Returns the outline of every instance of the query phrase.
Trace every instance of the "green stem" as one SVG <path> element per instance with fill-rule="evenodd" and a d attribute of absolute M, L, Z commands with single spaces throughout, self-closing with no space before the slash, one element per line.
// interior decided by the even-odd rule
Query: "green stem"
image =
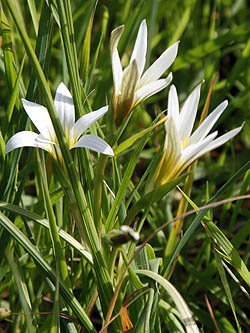
<path fill-rule="evenodd" d="M 101 208 L 102 194 L 104 174 L 108 158 L 109 157 L 105 155 L 101 155 L 98 162 L 96 172 L 94 186 L 94 199 L 93 204 L 94 220 L 95 224 L 100 236 L 101 236 L 102 221 L 101 218 Z M 117 139 L 117 134 L 115 125 L 114 120 L 114 111 L 112 107 L 110 107 L 107 116 L 107 125 L 108 131 L 106 141 L 112 146 L 116 143 Z"/>
<path fill-rule="evenodd" d="M 49 194 L 49 192 L 46 179 L 45 170 L 42 169 L 42 165 L 44 165 L 41 160 L 38 150 L 37 151 L 38 167 L 41 181 L 44 200 L 44 202 L 49 223 L 53 246 L 56 265 L 58 265 L 60 274 L 63 281 L 69 290 L 72 291 L 70 279 L 68 273 L 67 264 L 65 259 L 63 250 L 61 244 L 59 235 L 57 227 L 56 220 L 53 209 Z"/>
<path fill-rule="evenodd" d="M 169 261 L 177 245 L 182 228 L 183 224 L 183 219 L 179 219 L 174 222 L 174 223 L 170 232 L 169 238 L 165 249 L 164 256 L 166 261 Z M 193 163 L 189 168 L 188 171 L 188 175 L 185 182 L 184 189 L 183 191 L 189 196 L 190 196 L 194 179 L 194 175 L 197 163 Z M 185 198 L 182 198 L 179 204 L 176 216 L 179 216 L 185 213 L 188 204 Z M 166 272 L 165 277 L 169 275 L 170 274 L 170 270 Z"/>
<path fill-rule="evenodd" d="M 104 175 L 105 170 L 108 158 L 106 155 L 101 155 L 99 159 L 96 171 L 94 186 L 94 199 L 93 203 L 94 207 L 93 212 L 95 225 L 98 231 L 98 234 L 101 235 L 102 220 L 101 219 L 101 207 L 103 183 Z"/>

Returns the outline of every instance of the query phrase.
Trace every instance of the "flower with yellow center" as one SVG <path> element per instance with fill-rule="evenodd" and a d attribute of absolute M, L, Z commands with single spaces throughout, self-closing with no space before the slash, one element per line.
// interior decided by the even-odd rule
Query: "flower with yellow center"
<path fill-rule="evenodd" d="M 179 103 L 176 89 L 173 84 L 170 88 L 168 102 L 168 116 L 165 124 L 166 134 L 164 150 L 163 156 L 156 173 L 154 180 L 156 186 L 162 185 L 171 180 L 179 176 L 187 167 L 204 154 L 222 145 L 239 133 L 242 128 L 242 126 L 230 131 L 216 139 L 218 132 L 216 131 L 208 135 L 211 129 L 227 107 L 228 103 L 227 101 L 222 102 L 201 124 L 191 135 L 197 112 L 200 95 L 201 84 L 199 84 L 192 92 L 185 101 L 181 111 L 179 109 Z"/>
<path fill-rule="evenodd" d="M 81 136 L 83 132 L 87 130 L 90 126 L 108 111 L 108 106 L 103 107 L 96 111 L 91 112 L 83 116 L 75 122 L 75 110 L 72 97 L 69 91 L 65 85 L 62 82 L 57 89 L 54 102 L 55 108 L 62 126 L 69 149 L 80 147 L 88 148 L 107 155 L 114 155 L 112 148 L 103 140 L 95 135 L 89 134 Z M 36 147 L 41 148 L 47 151 L 57 160 L 61 160 L 62 156 L 61 152 L 48 110 L 44 106 L 22 99 L 23 106 L 27 114 L 40 133 L 40 134 L 30 131 L 23 131 L 16 134 L 10 138 L 6 145 L 6 153 L 20 147 Z"/>
<path fill-rule="evenodd" d="M 110 47 L 111 55 L 113 78 L 114 87 L 113 92 L 113 104 L 115 112 L 116 123 L 119 125 L 126 119 L 129 114 L 136 106 L 147 98 L 155 94 L 165 88 L 172 81 L 172 72 L 166 77 L 168 78 L 159 79 L 163 74 L 171 65 L 176 58 L 179 42 L 175 43 L 165 50 L 159 58 L 143 73 L 146 61 L 147 43 L 147 29 L 146 20 L 143 20 L 140 25 L 133 51 L 131 56 L 129 65 L 123 70 L 117 48 L 120 39 L 124 30 L 124 26 L 118 27 L 111 32 L 111 43 Z"/>

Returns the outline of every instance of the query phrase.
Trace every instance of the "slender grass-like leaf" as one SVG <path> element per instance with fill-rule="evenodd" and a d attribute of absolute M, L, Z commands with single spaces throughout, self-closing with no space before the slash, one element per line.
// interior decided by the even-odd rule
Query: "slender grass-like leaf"
<path fill-rule="evenodd" d="M 156 282 L 160 284 L 172 298 L 181 316 L 187 332 L 189 333 L 194 332 L 199 332 L 199 330 L 193 318 L 192 314 L 184 300 L 181 295 L 173 285 L 167 280 L 162 277 L 162 276 L 151 271 L 145 270 L 136 270 L 136 273 L 140 275 L 144 275 L 152 279 Z"/>
<path fill-rule="evenodd" d="M 179 312 L 173 307 L 169 304 L 163 300 L 161 299 L 159 302 L 159 306 L 163 309 L 167 315 L 168 319 L 169 318 L 167 323 L 165 324 L 168 326 L 171 333 L 173 332 L 180 333 L 185 333 L 185 329 L 183 327 L 180 322 L 181 320 Z M 180 317 L 180 321 L 178 320 Z M 173 327 L 174 325 L 174 329 Z M 166 323 L 166 320 L 165 321 Z"/>
<path fill-rule="evenodd" d="M 0 225 L 9 232 L 12 237 L 26 250 L 36 263 L 46 277 L 48 277 L 55 285 L 57 280 L 57 276 L 52 269 L 43 258 L 37 249 L 21 231 L 3 214 L 0 211 Z M 75 315 L 80 321 L 85 328 L 91 332 L 96 332 L 90 320 L 82 308 L 80 304 L 71 292 L 67 288 L 61 280 L 59 283 L 60 287 L 60 291 L 63 298 L 66 304 L 71 308 Z"/>
<path fill-rule="evenodd" d="M 136 323 L 134 330 L 135 333 L 144 332 L 150 332 L 149 321 L 150 314 L 152 306 L 153 298 L 154 294 L 154 290 L 151 288 L 150 287 L 148 298 L 144 305 L 143 309 Z"/>
<path fill-rule="evenodd" d="M 49 225 L 48 221 L 35 213 L 29 211 L 20 207 L 10 204 L 2 202 L 0 202 L 0 210 L 7 210 L 18 215 L 20 215 L 27 218 L 35 221 L 48 229 L 49 229 Z M 66 232 L 58 227 L 57 226 L 58 232 L 60 237 L 64 240 L 78 252 L 81 256 L 87 260 L 89 264 L 93 265 L 93 262 L 91 254 L 87 251 L 85 249 L 78 241 Z"/>
<path fill-rule="evenodd" d="M 227 264 L 223 261 L 222 262 L 224 268 L 235 282 L 239 287 L 245 296 L 250 300 L 250 295 L 243 285 L 242 285 L 241 281 L 237 278 L 229 268 Z"/>
<path fill-rule="evenodd" d="M 225 255 L 224 259 L 230 263 L 238 272 L 248 285 L 249 287 L 250 285 L 250 273 L 247 268 L 245 264 L 233 246 L 221 230 L 211 221 L 207 221 L 206 220 L 205 225 L 208 229 L 211 234 L 211 235 L 215 242 L 216 246 L 218 246 L 220 250 L 222 250 Z"/>
<path fill-rule="evenodd" d="M 183 56 L 179 55 L 172 66 L 173 71 L 176 71 L 193 63 L 207 56 L 237 40 L 239 38 L 249 34 L 250 28 L 247 23 L 243 23 L 237 27 L 221 36 L 213 40 L 205 42 L 204 44 L 198 46 L 191 50 L 187 52 Z"/>
<path fill-rule="evenodd" d="M 175 42 L 179 40 L 182 36 L 187 26 L 190 21 L 190 17 L 192 13 L 193 8 L 195 4 L 196 0 L 191 0 L 186 3 L 188 3 L 184 12 L 182 15 L 182 16 L 177 25 L 177 28 L 174 34 L 169 42 L 169 45 L 171 45 Z"/>
<path fill-rule="evenodd" d="M 35 3 L 34 0 L 28 0 L 28 5 L 32 19 L 32 22 L 35 30 L 36 36 L 38 33 L 38 29 L 39 25 L 38 16 Z"/>
<path fill-rule="evenodd" d="M 229 235 L 232 231 L 232 229 L 235 224 L 238 215 L 240 211 L 240 208 L 242 204 L 242 201 L 237 201 L 233 210 L 233 213 L 230 221 L 229 228 Z M 242 183 L 239 195 L 243 195 L 247 190 L 248 185 L 249 187 L 250 177 L 250 168 L 246 173 L 242 182 Z M 233 243 L 236 248 L 240 245 L 238 241 L 237 246 Z M 245 234 L 246 238 L 248 236 L 246 232 Z M 236 236 L 237 238 L 237 235 Z"/>
<path fill-rule="evenodd" d="M 124 224 L 131 224 L 131 223 L 138 213 L 143 209 L 148 207 L 154 203 L 160 200 L 169 192 L 184 179 L 185 175 L 177 178 L 147 193 L 143 196 L 142 195 L 141 199 L 136 202 L 128 212 L 128 214 L 125 220 L 124 219 Z"/>
<path fill-rule="evenodd" d="M 142 283 L 139 278 L 135 273 L 132 267 L 130 266 L 129 265 L 128 271 L 130 278 L 133 283 L 133 285 L 134 285 L 136 289 L 140 289 L 146 287 L 147 285 Z M 121 250 L 122 254 L 125 265 L 128 265 L 128 259 L 126 255 L 126 254 L 122 248 Z"/>
<path fill-rule="evenodd" d="M 78 118 L 84 114 L 81 97 L 81 85 L 79 73 L 78 68 L 77 54 L 75 42 L 73 22 L 71 7 L 71 3 L 67 0 L 63 1 L 61 0 L 57 0 L 58 13 L 60 21 L 61 31 L 65 54 L 66 55 L 67 67 L 69 74 L 72 87 L 72 94 L 76 109 L 76 114 Z"/>
<path fill-rule="evenodd" d="M 22 278 L 17 266 L 14 261 L 14 259 L 12 253 L 8 251 L 5 252 L 6 256 L 12 271 L 15 281 L 15 283 L 23 309 L 25 318 L 26 320 L 28 332 L 31 333 L 35 332 L 32 323 L 31 311 L 32 313 L 29 296 L 27 291 L 27 287 L 25 283 Z"/>
<path fill-rule="evenodd" d="M 99 40 L 98 45 L 95 52 L 94 56 L 92 56 L 91 66 L 90 67 L 89 74 L 85 83 L 85 90 L 87 94 L 89 94 L 88 93 L 90 86 L 94 71 L 96 68 L 97 61 L 101 47 L 103 43 L 103 32 L 102 32 Z"/>
<path fill-rule="evenodd" d="M 131 157 L 128 165 L 125 172 L 121 183 L 117 194 L 109 214 L 105 223 L 105 228 L 106 232 L 110 231 L 111 230 L 114 223 L 115 218 L 122 201 L 126 193 L 126 190 L 129 183 L 131 179 L 134 169 L 135 169 L 138 157 L 144 146 L 146 142 L 147 138 L 144 138 L 138 145 L 136 149 Z"/>
<path fill-rule="evenodd" d="M 18 90 L 19 82 L 23 69 L 25 58 L 24 56 L 18 73 L 16 78 L 15 85 L 14 85 L 10 99 L 6 113 L 7 113 L 8 119 L 8 123 L 10 122 L 14 108 L 15 105 L 17 100 L 18 94 Z"/>
<path fill-rule="evenodd" d="M 250 284 L 250 273 L 242 259 L 240 257 L 236 250 L 231 243 L 219 228 L 210 220 L 208 216 L 204 216 L 205 221 L 205 226 L 214 240 L 216 245 L 223 251 L 226 256 L 226 260 L 235 268 L 247 283 L 249 286 Z M 194 209 L 195 209 L 199 208 L 191 201 L 191 199 L 185 196 L 189 203 L 191 204 Z"/>
<path fill-rule="evenodd" d="M 249 63 L 250 51 L 250 38 L 249 38 L 243 50 L 241 55 L 237 60 L 232 69 L 226 81 L 226 83 L 225 87 L 221 92 L 220 94 L 223 96 L 226 96 L 241 74 L 245 72 L 246 65 L 247 67 Z"/>
<path fill-rule="evenodd" d="M 1 130 L 0 131 L 0 150 L 3 160 L 5 159 L 5 144 Z"/>
<path fill-rule="evenodd" d="M 234 303 L 231 292 L 230 288 L 225 272 L 224 268 L 221 261 L 220 254 L 215 251 L 214 253 L 218 269 L 221 279 L 222 283 L 224 288 L 229 302 L 235 319 L 237 325 L 238 331 L 238 332 L 242 332 L 240 326 L 237 316 Z"/>
<path fill-rule="evenodd" d="M 81 76 L 83 80 L 83 82 L 87 81 L 88 72 L 90 59 L 91 39 L 91 33 L 93 22 L 95 11 L 96 8 L 94 8 L 91 13 L 87 27 L 85 34 L 85 37 L 83 43 L 81 59 Z"/>
<path fill-rule="evenodd" d="M 171 258 L 168 264 L 163 269 L 164 275 L 166 271 L 167 272 L 176 258 L 178 254 L 193 234 L 200 224 L 202 220 L 207 213 L 209 209 L 204 209 L 203 211 L 199 213 L 187 230 L 184 234 L 180 241 L 171 257 Z M 250 167 L 250 161 L 243 166 L 225 183 L 208 202 L 208 204 L 215 202 L 220 196 L 224 193 L 242 176 Z"/>
<path fill-rule="evenodd" d="M 146 57 L 146 61 L 145 68 L 147 68 L 150 66 L 151 56 L 151 50 L 152 42 L 154 31 L 155 25 L 156 27 L 157 13 L 159 4 L 159 0 L 154 0 L 156 1 L 151 2 L 150 19 L 149 23 L 148 36 L 148 45 Z"/>
<path fill-rule="evenodd" d="M 150 329 L 153 329 L 153 327 L 150 327 L 150 318 L 152 315 L 152 310 L 153 304 L 155 293 L 154 289 L 152 287 L 149 291 L 149 295 L 146 306 L 145 313 L 146 311 L 144 327 L 144 332 L 150 332 Z"/>
<path fill-rule="evenodd" d="M 62 189 L 61 187 L 56 189 L 52 192 L 50 192 L 50 199 L 53 206 L 59 199 L 63 197 L 64 193 L 63 187 Z M 32 208 L 33 211 L 37 214 L 41 214 L 44 210 L 44 203 L 42 199 L 30 207 L 26 207 L 28 208 Z"/>
<path fill-rule="evenodd" d="M 4 57 L 5 71 L 10 93 L 12 93 L 12 89 L 14 88 L 16 80 L 17 74 L 16 75 L 15 63 L 12 48 L 12 44 L 10 27 L 7 19 L 4 13 L 2 7 L 1 10 L 1 28 L 3 41 L 3 45 L 2 45 Z"/>
<path fill-rule="evenodd" d="M 162 124 L 166 119 L 166 117 L 163 118 L 155 124 L 136 134 L 124 141 L 116 148 L 114 150 L 115 155 L 117 155 L 129 148 L 134 144 L 136 143 L 136 141 L 148 134 L 154 129 L 158 126 Z"/>

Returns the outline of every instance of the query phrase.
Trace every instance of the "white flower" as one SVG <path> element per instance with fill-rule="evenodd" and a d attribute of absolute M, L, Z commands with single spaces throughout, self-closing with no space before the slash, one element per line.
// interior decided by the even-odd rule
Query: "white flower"
<path fill-rule="evenodd" d="M 143 20 L 140 25 L 133 51 L 131 56 L 129 65 L 123 70 L 117 48 L 120 39 L 124 29 L 124 26 L 118 27 L 111 32 L 111 56 L 114 86 L 113 97 L 113 103 L 118 125 L 126 118 L 132 109 L 147 98 L 165 88 L 172 81 L 172 73 L 169 74 L 167 78 L 159 79 L 162 75 L 170 66 L 176 58 L 179 41 L 170 46 L 143 74 L 144 67 L 145 67 L 147 47 L 147 29 L 146 20 Z"/>
<path fill-rule="evenodd" d="M 211 129 L 227 107 L 228 103 L 227 100 L 223 102 L 210 114 L 207 117 L 196 130 L 191 134 L 195 121 L 200 95 L 201 84 L 199 84 L 187 98 L 180 112 L 179 109 L 179 103 L 176 89 L 174 85 L 171 86 L 168 99 L 168 117 L 165 123 L 166 135 L 164 151 L 163 157 L 157 171 L 156 176 L 155 183 L 161 185 L 181 174 L 190 164 L 206 153 L 222 145 L 239 133 L 242 128 L 242 126 L 230 131 L 216 139 L 218 132 L 216 131 L 208 135 Z"/>
<path fill-rule="evenodd" d="M 56 111 L 62 126 L 69 149 L 80 147 L 88 148 L 107 155 L 114 155 L 111 147 L 103 140 L 95 135 L 89 134 L 82 136 L 80 135 L 86 130 L 96 121 L 108 111 L 108 106 L 103 107 L 96 111 L 91 112 L 83 116 L 75 122 L 75 110 L 71 94 L 65 85 L 62 82 L 57 89 L 54 103 Z M 44 106 L 22 99 L 23 107 L 31 120 L 40 133 L 40 134 L 30 131 L 23 131 L 16 134 L 10 138 L 6 145 L 6 153 L 20 147 L 36 147 L 41 148 L 47 151 L 56 159 L 61 160 L 62 157 L 61 152 L 48 110 Z"/>

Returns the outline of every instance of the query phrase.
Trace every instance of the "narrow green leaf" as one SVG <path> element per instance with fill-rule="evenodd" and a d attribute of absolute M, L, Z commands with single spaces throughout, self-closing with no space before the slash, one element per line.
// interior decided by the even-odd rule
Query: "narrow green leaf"
<path fill-rule="evenodd" d="M 5 158 L 5 144 L 2 134 L 1 129 L 0 131 L 0 152 L 4 161 Z"/>
<path fill-rule="evenodd" d="M 10 27 L 8 21 L 3 12 L 2 7 L 1 10 L 1 29 L 3 41 L 3 45 L 2 45 L 4 57 L 5 71 L 9 88 L 9 91 L 12 92 L 13 88 L 14 88 L 17 75 L 16 73 L 15 64 L 12 48 L 12 44 Z"/>
<path fill-rule="evenodd" d="M 149 294 L 146 306 L 146 311 L 144 327 L 144 332 L 150 332 L 150 318 L 152 314 L 153 301 L 154 301 L 155 292 L 153 288 L 150 288 L 149 293 Z"/>
<path fill-rule="evenodd" d="M 210 209 L 203 209 L 197 216 L 184 234 L 180 241 L 171 257 L 170 261 L 168 263 L 163 269 L 164 274 L 163 275 L 169 270 L 171 266 L 178 254 L 193 235 L 195 231 L 198 227 L 200 223 L 209 210 Z M 215 202 L 220 196 L 224 193 L 243 175 L 250 167 L 250 161 L 249 161 L 243 166 L 228 180 L 216 193 L 207 203 L 207 204 Z"/>
<path fill-rule="evenodd" d="M 140 280 L 138 276 L 135 273 L 133 267 L 130 265 L 128 269 L 128 272 L 131 280 L 133 284 L 136 289 L 139 289 L 147 287 L 147 284 L 143 284 Z M 123 249 L 124 248 L 121 248 L 121 252 L 124 260 L 125 265 L 128 266 L 128 263 L 129 261 L 125 252 Z M 139 256 L 135 257 L 138 258 L 138 257 Z"/>
<path fill-rule="evenodd" d="M 232 231 L 232 229 L 237 219 L 238 213 L 239 215 L 241 204 L 242 206 L 242 200 L 241 202 L 240 200 L 236 202 L 230 222 L 229 227 L 229 233 L 233 232 Z M 241 195 L 245 194 L 249 185 L 250 179 L 250 168 L 246 173 L 242 182 L 242 183 L 239 195 Z M 237 248 L 240 244 L 236 241 L 238 233 L 237 233 L 233 241 L 233 245 Z M 249 234 L 245 233 L 245 237 L 247 238 Z M 249 227 L 248 230 L 250 229 Z"/>
<path fill-rule="evenodd" d="M 91 37 L 91 33 L 93 22 L 95 12 L 95 8 L 94 8 L 90 16 L 89 20 L 85 34 L 85 37 L 83 43 L 81 58 L 81 67 L 80 65 L 81 71 L 81 76 L 84 83 L 87 79 L 89 64 L 90 55 Z"/>
<path fill-rule="evenodd" d="M 59 199 L 63 197 L 64 193 L 64 191 L 61 187 L 54 190 L 54 191 L 50 193 L 50 199 L 53 206 Z M 39 201 L 33 205 L 32 206 L 32 210 L 38 214 L 42 213 L 44 210 L 44 204 L 43 200 L 41 200 Z M 27 208 L 29 208 L 28 206 Z"/>
<path fill-rule="evenodd" d="M 146 142 L 147 138 L 144 138 L 139 144 L 135 151 L 133 153 L 131 157 L 128 165 L 124 174 L 124 176 L 119 188 L 118 192 L 114 201 L 112 207 L 105 223 L 105 228 L 106 232 L 110 231 L 111 230 L 114 223 L 115 218 L 122 201 L 125 195 L 128 185 L 130 181 L 137 162 L 138 161 L 138 157 L 144 146 Z"/>
<path fill-rule="evenodd" d="M 159 121 L 155 124 L 136 134 L 129 138 L 123 142 L 117 147 L 114 150 L 114 154 L 117 155 L 129 148 L 138 140 L 143 137 L 165 121 L 166 119 L 166 117 L 165 117 Z"/>
<path fill-rule="evenodd" d="M 35 221 L 48 229 L 49 229 L 49 225 L 48 221 L 35 213 L 29 211 L 20 207 L 0 201 L 0 210 L 7 210 L 15 214 L 20 215 L 27 218 Z M 61 228 L 57 227 L 59 234 L 60 237 L 64 240 L 78 252 L 81 256 L 87 260 L 89 264 L 93 265 L 93 262 L 91 254 L 83 247 L 81 243 L 80 243 L 74 238 L 69 234 L 63 230 Z"/>
<path fill-rule="evenodd" d="M 168 326 L 171 333 L 174 332 L 179 333 L 183 333 L 187 332 L 185 330 L 181 324 L 181 317 L 179 322 L 179 320 L 178 320 L 180 316 L 178 311 L 176 309 L 166 302 L 164 300 L 160 299 L 159 304 L 160 308 L 164 309 L 165 315 L 166 313 L 167 318 L 165 321 L 166 325 Z"/>
<path fill-rule="evenodd" d="M 25 282 L 22 278 L 17 266 L 14 261 L 13 255 L 10 251 L 6 251 L 5 253 L 10 266 L 14 277 L 15 281 L 16 288 L 23 308 L 25 319 L 26 319 L 27 327 L 29 333 L 33 333 L 34 329 L 32 323 L 32 318 L 31 314 L 32 310 L 31 308 L 30 299 L 27 290 L 27 286 Z"/>
<path fill-rule="evenodd" d="M 165 279 L 160 275 L 148 270 L 135 270 L 136 274 L 143 275 L 147 276 L 148 277 L 161 285 L 171 297 L 173 300 L 181 316 L 187 332 L 189 333 L 194 332 L 199 332 L 199 330 L 194 320 L 191 312 L 188 307 L 186 303 L 179 292 L 177 290 L 169 281 Z"/>
<path fill-rule="evenodd" d="M 12 121 L 11 120 L 12 115 L 16 102 L 18 95 L 18 90 L 19 82 L 22 72 L 24 64 L 25 57 L 24 56 L 18 73 L 16 79 L 15 84 L 12 91 L 9 103 L 7 109 L 6 113 L 7 113 L 8 118 L 8 122 Z"/>
<path fill-rule="evenodd" d="M 21 231 L 3 214 L 0 211 L 0 224 L 4 229 L 8 231 L 13 238 L 26 250 L 36 263 L 46 277 L 47 276 L 56 286 L 57 277 L 52 269 L 43 258 L 37 249 Z M 60 293 L 67 305 L 71 307 L 75 315 L 80 321 L 85 328 L 90 332 L 96 332 L 90 320 L 85 312 L 82 308 L 80 304 L 74 296 L 67 288 L 62 281 L 59 282 L 60 288 Z"/>
<path fill-rule="evenodd" d="M 38 16 L 35 3 L 34 0 L 27 0 L 32 20 L 33 25 L 35 30 L 36 36 L 38 33 L 38 29 L 39 23 Z"/>
<path fill-rule="evenodd" d="M 218 269 L 219 275 L 220 273 L 221 280 L 227 296 L 229 302 L 235 319 L 237 325 L 238 331 L 239 332 L 241 332 L 240 324 L 239 323 L 236 312 L 235 307 L 232 296 L 230 288 L 225 272 L 224 268 L 221 261 L 220 255 L 215 251 L 214 253 Z"/>
<path fill-rule="evenodd" d="M 234 29 L 230 29 L 227 33 L 213 40 L 208 41 L 203 44 L 196 47 L 191 50 L 186 52 L 183 56 L 179 55 L 172 66 L 174 72 L 186 66 L 188 66 L 197 61 L 209 55 L 231 43 L 235 41 L 240 37 L 248 35 L 250 32 L 250 28 L 247 22 L 242 24 L 237 27 L 234 27 Z"/>
<path fill-rule="evenodd" d="M 169 42 L 169 45 L 171 45 L 175 42 L 181 38 L 187 26 L 190 21 L 190 17 L 193 9 L 194 3 L 195 5 L 196 0 L 187 1 L 187 3 L 188 3 L 185 10 L 182 15 L 182 16 L 177 25 L 176 30 L 171 39 Z"/>
<path fill-rule="evenodd" d="M 211 235 L 214 240 L 216 245 L 225 255 L 225 260 L 229 262 L 237 271 L 249 286 L 250 286 L 250 273 L 247 268 L 244 262 L 239 255 L 231 243 L 220 229 L 211 221 L 206 221 L 205 224 L 211 234 Z"/>
<path fill-rule="evenodd" d="M 135 203 L 129 211 L 127 216 L 123 223 L 124 224 L 128 224 L 129 226 L 136 216 L 142 209 L 147 208 L 155 202 L 159 201 L 178 184 L 185 178 L 185 175 L 183 175 L 151 191 L 146 194 L 139 200 Z"/>
<path fill-rule="evenodd" d="M 100 37 L 100 39 L 94 55 L 92 58 L 91 65 L 89 72 L 89 74 L 85 83 L 85 90 L 88 95 L 88 93 L 89 89 L 91 84 L 91 82 L 96 66 L 97 61 L 101 48 L 103 41 L 103 32 Z"/>
<path fill-rule="evenodd" d="M 72 86 L 72 92 L 76 110 L 76 114 L 78 118 L 84 114 L 82 103 L 81 94 L 81 82 L 78 67 L 77 53 L 76 49 L 74 31 L 73 21 L 71 7 L 71 2 L 68 0 L 57 0 L 56 3 L 57 3 L 58 13 L 60 21 L 61 31 L 63 44 L 66 57 L 68 72 L 69 72 L 70 82 Z"/>

